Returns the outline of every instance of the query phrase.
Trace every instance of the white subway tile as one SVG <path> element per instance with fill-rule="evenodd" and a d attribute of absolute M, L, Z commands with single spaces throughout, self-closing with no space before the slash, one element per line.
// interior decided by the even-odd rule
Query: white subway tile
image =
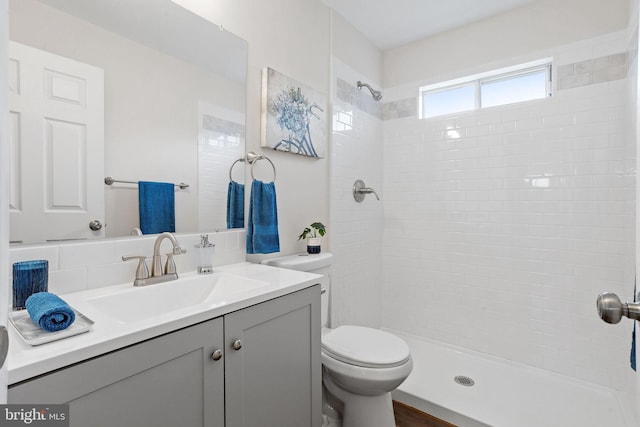
<path fill-rule="evenodd" d="M 586 322 L 602 327 L 593 312 L 593 299 L 603 288 L 626 290 L 633 275 L 635 178 L 624 173 L 634 166 L 628 155 L 636 153 L 628 129 L 628 83 L 618 81 L 560 91 L 551 100 L 522 106 L 508 106 L 446 119 L 433 119 L 430 124 L 443 132 L 456 130 L 460 138 L 420 147 L 420 156 L 404 156 L 398 164 L 390 162 L 386 154 L 393 147 L 393 138 L 385 139 L 384 176 L 385 198 L 403 202 L 384 205 L 384 325 L 472 348 L 608 385 L 621 370 L 580 337 Z M 617 51 L 594 55 L 589 43 L 561 51 L 558 64 L 568 64 L 609 55 Z M 451 303 L 474 315 L 474 325 L 457 318 L 449 321 L 445 308 Z M 601 333 L 601 340 L 623 349 L 628 343 L 627 333 Z M 436 143 L 439 138 L 406 121 L 404 132 Z M 522 301 L 528 312 L 522 319 L 512 301 Z M 482 300 L 483 293 L 496 303 L 493 307 Z M 533 339 L 527 340 L 522 331 L 534 330 Z M 607 369 L 595 365 L 593 360 L 606 361 Z M 505 329 L 498 339 L 489 331 Z M 582 64 L 597 68 L 599 61 Z M 429 168 L 425 168 L 425 157 L 429 158 Z"/>
<path fill-rule="evenodd" d="M 60 245 L 59 250 L 60 257 L 59 264 L 60 269 L 66 269 L 81 266 L 96 264 L 112 264 L 118 260 L 116 254 L 116 245 L 114 241 L 98 241 L 96 242 L 72 243 Z"/>

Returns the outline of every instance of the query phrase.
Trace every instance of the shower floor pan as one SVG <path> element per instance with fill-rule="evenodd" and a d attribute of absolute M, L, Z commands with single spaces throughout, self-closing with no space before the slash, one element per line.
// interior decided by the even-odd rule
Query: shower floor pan
<path fill-rule="evenodd" d="M 409 335 L 393 330 L 392 332 L 406 340 L 411 350 L 415 368 L 409 377 L 393 394 L 393 399 L 461 427 L 596 427 L 630 427 L 635 425 L 624 411 L 616 391 L 540 369 L 464 349 Z"/>

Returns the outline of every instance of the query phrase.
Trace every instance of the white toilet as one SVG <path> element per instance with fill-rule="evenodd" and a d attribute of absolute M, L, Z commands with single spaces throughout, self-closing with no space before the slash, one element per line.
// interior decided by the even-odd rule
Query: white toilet
<path fill-rule="evenodd" d="M 324 425 L 338 425 L 333 418 L 341 418 L 342 427 L 395 427 L 391 396 L 390 392 L 399 386 L 411 372 L 413 365 L 408 345 L 400 338 L 388 332 L 362 326 L 344 325 L 329 330 L 330 291 L 332 256 L 331 252 L 311 255 L 303 254 L 263 260 L 263 264 L 326 275 L 328 278 L 322 288 L 326 291 L 322 294 L 322 349 L 321 359 L 323 364 L 323 405 Z"/>

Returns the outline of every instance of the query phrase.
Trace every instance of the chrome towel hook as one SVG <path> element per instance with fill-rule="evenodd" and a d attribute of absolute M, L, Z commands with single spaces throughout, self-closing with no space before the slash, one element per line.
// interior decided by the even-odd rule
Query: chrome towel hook
<path fill-rule="evenodd" d="M 376 192 L 371 188 L 366 186 L 362 180 L 359 179 L 354 182 L 353 188 L 353 196 L 356 202 L 360 203 L 364 200 L 367 194 L 374 194 L 377 200 L 381 200 L 380 199 Z"/>

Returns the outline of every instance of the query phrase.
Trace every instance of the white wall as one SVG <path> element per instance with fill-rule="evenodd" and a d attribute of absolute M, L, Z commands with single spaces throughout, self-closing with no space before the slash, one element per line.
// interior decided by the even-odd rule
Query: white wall
<path fill-rule="evenodd" d="M 330 221 L 332 225 L 331 251 L 335 254 L 332 284 L 333 318 L 340 324 L 354 324 L 378 327 L 381 321 L 382 303 L 382 253 L 383 207 L 384 195 L 382 191 L 382 103 L 374 101 L 367 90 L 360 91 L 355 87 L 358 80 L 369 83 L 375 88 L 380 89 L 382 53 L 339 15 L 332 13 L 332 101 L 333 131 L 331 140 L 330 209 Z M 370 194 L 361 204 L 353 199 L 352 188 L 356 179 L 361 179 L 369 186 L 375 189 L 383 200 L 378 201 Z"/>
<path fill-rule="evenodd" d="M 270 67 L 328 95 L 330 90 L 330 11 L 318 0 L 277 0 L 273 1 L 231 0 L 204 2 L 197 0 L 179 0 L 177 2 L 248 41 L 248 78 L 246 138 L 248 151 L 262 152 L 273 161 L 277 169 L 276 185 L 281 252 L 275 255 L 248 255 L 248 261 L 258 261 L 269 256 L 279 256 L 305 251 L 305 243 L 296 239 L 304 227 L 317 220 L 322 222 L 329 227 L 329 237 L 325 239 L 325 245 L 330 245 L 332 230 L 329 220 L 329 160 L 309 158 L 260 148 L 261 73 L 263 68 Z M 271 172 L 268 168 L 261 171 L 256 168 L 256 178 L 263 176 L 271 177 Z"/>
<path fill-rule="evenodd" d="M 458 76 L 461 71 L 508 57 L 518 57 L 524 52 L 538 51 L 600 35 L 619 30 L 627 25 L 629 15 L 628 0 L 537 0 L 527 5 L 461 28 L 447 32 L 394 49 L 385 51 L 383 71 L 384 87 L 393 87 L 406 82 L 413 82 L 429 76 L 452 75 Z"/>
<path fill-rule="evenodd" d="M 0 271 L 8 271 L 9 263 L 9 223 L 9 172 L 8 113 L 8 98 L 4 95 L 0 100 L 0 219 Z M 8 87 L 8 26 L 8 0 L 0 0 L 0 87 Z M 7 326 L 7 312 L 9 305 L 9 281 L 7 275 L 0 275 L 0 317 L 0 325 Z M 0 403 L 6 403 L 7 393 L 6 389 L 7 379 L 6 363 L 0 370 Z"/>
<path fill-rule="evenodd" d="M 354 86 L 358 80 L 372 84 L 376 89 L 381 89 L 382 79 L 382 51 L 374 45 L 361 33 L 348 22 L 339 14 L 332 11 L 331 16 L 331 25 L 332 53 L 333 57 L 348 65 L 359 74 L 354 75 L 358 78 L 353 82 Z"/>
<path fill-rule="evenodd" d="M 638 96 L 639 80 L 639 60 L 638 56 L 640 17 L 640 2 L 637 0 L 630 0 L 630 19 L 629 30 L 631 35 L 630 50 L 634 52 L 630 59 L 629 84 L 631 89 L 629 93 L 631 108 L 630 114 L 631 132 L 630 131 L 631 140 L 635 141 L 636 149 L 640 144 L 640 134 L 638 131 L 638 117 L 640 113 L 640 97 Z M 638 251 L 640 239 L 640 218 L 637 214 L 640 210 L 638 204 L 640 200 L 640 187 L 637 183 L 636 178 L 636 216 L 635 220 L 636 226 L 635 247 L 636 245 L 635 262 L 636 266 L 640 265 L 640 251 Z M 640 374 L 636 373 L 636 382 L 635 395 L 631 394 L 627 396 L 628 406 L 635 407 L 635 412 L 636 420 L 640 420 Z M 640 359 L 640 345 L 636 344 L 636 369 L 640 368 L 638 362 Z M 640 323 L 636 322 L 636 340 L 640 340 L 640 332 L 637 330 Z M 638 169 L 638 156 L 636 156 L 636 172 Z"/>
<path fill-rule="evenodd" d="M 356 324 L 376 327 L 380 325 L 382 308 L 382 254 L 383 204 L 385 197 L 382 188 L 382 105 L 373 101 L 368 92 L 356 90 L 355 82 L 360 79 L 365 80 L 363 75 L 334 57 L 333 66 L 336 83 L 333 105 L 333 124 L 331 162 L 331 222 L 333 229 L 331 249 L 335 256 L 332 281 L 333 303 L 338 324 Z M 377 201 L 374 195 L 369 195 L 360 204 L 354 200 L 352 189 L 356 179 L 361 179 L 378 193 L 382 200 Z"/>

